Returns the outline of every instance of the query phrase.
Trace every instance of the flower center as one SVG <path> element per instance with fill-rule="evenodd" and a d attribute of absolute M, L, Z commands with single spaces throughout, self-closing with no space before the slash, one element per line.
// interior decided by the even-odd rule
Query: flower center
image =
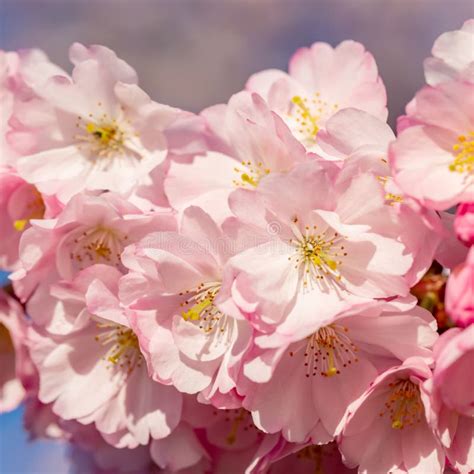
<path fill-rule="evenodd" d="M 450 171 L 454 172 L 465 173 L 470 173 L 474 172 L 474 131 L 470 131 L 467 135 L 460 135 L 457 140 L 457 143 L 454 144 L 452 148 L 455 156 L 453 162 L 449 166 Z"/>
<path fill-rule="evenodd" d="M 6 326 L 4 324 L 0 323 L 0 354 L 5 353 L 9 353 L 13 351 L 14 349 L 13 343 L 11 338 L 10 333 Z"/>
<path fill-rule="evenodd" d="M 262 434 L 256 427 L 253 422 L 252 418 L 249 412 L 243 408 L 239 409 L 227 409 L 223 410 L 225 415 L 225 422 L 230 425 L 225 440 L 228 445 L 232 445 L 236 442 L 239 432 L 240 431 L 247 432 L 250 430 L 255 430 L 260 437 Z M 222 414 L 222 411 L 214 410 L 213 415 L 218 416 Z"/>
<path fill-rule="evenodd" d="M 267 169 L 261 161 L 255 164 L 250 161 L 242 161 L 241 164 L 244 168 L 235 167 L 234 171 L 239 175 L 237 179 L 233 180 L 234 185 L 238 187 L 247 187 L 245 186 L 257 187 L 260 181 L 264 176 L 268 175 L 271 171 L 268 167 Z"/>
<path fill-rule="evenodd" d="M 80 150 L 84 149 L 93 161 L 99 158 L 107 158 L 112 159 L 126 155 L 139 159 L 140 155 L 130 148 L 130 140 L 133 136 L 138 134 L 132 131 L 130 121 L 124 117 L 124 110 L 123 106 L 116 117 L 111 117 L 105 112 L 99 115 L 89 114 L 87 118 L 80 116 L 77 117 L 76 128 L 81 131 L 73 137 L 78 143 L 77 148 Z M 97 107 L 101 108 L 102 104 L 99 102 Z"/>
<path fill-rule="evenodd" d="M 219 291 L 221 286 L 220 282 L 210 282 L 208 283 L 202 283 L 193 289 L 180 293 L 181 296 L 186 296 L 186 300 L 180 304 L 183 309 L 181 314 L 184 320 L 197 323 L 202 330 L 207 334 L 211 333 L 215 330 L 219 333 L 224 333 L 227 325 L 227 316 L 220 311 L 213 303 Z"/>
<path fill-rule="evenodd" d="M 402 429 L 421 422 L 422 418 L 423 408 L 420 395 L 419 387 L 409 380 L 400 380 L 388 385 L 392 389 L 388 400 L 385 404 L 385 409 L 378 416 L 383 417 L 388 411 L 391 421 L 391 425 L 393 429 Z"/>
<path fill-rule="evenodd" d="M 97 328 L 101 330 L 99 335 L 95 336 L 95 340 L 105 346 L 110 346 L 104 360 L 111 364 L 107 367 L 118 367 L 125 370 L 130 374 L 136 366 L 141 367 L 143 358 L 141 354 L 137 337 L 132 330 L 122 325 L 110 323 L 97 323 Z"/>
<path fill-rule="evenodd" d="M 291 261 L 295 261 L 295 269 L 303 268 L 304 275 L 303 280 L 303 287 L 307 287 L 326 279 L 329 279 L 336 282 L 340 282 L 342 278 L 339 268 L 343 264 L 341 257 L 347 256 L 344 245 L 340 245 L 345 238 L 337 233 L 329 229 L 317 234 L 317 226 L 306 226 L 304 235 L 296 226 L 297 218 L 294 219 L 292 227 L 296 239 L 290 239 L 290 243 L 296 247 L 296 254 L 287 258 Z"/>
<path fill-rule="evenodd" d="M 327 102 L 322 100 L 318 91 L 311 96 L 305 97 L 297 95 L 291 99 L 291 106 L 289 115 L 290 127 L 301 140 L 313 143 L 316 141 L 316 137 L 320 129 L 319 123 L 322 118 L 334 112 L 339 108 L 336 103 L 332 107 Z"/>
<path fill-rule="evenodd" d="M 90 265 L 101 263 L 119 267 L 121 264 L 120 256 L 124 247 L 124 242 L 129 238 L 126 236 L 120 236 L 116 231 L 100 226 L 85 231 L 74 239 L 69 257 L 82 269 Z"/>
<path fill-rule="evenodd" d="M 13 228 L 19 232 L 22 232 L 32 219 L 43 219 L 46 210 L 44 202 L 41 195 L 34 186 L 31 190 L 31 198 L 26 205 L 21 219 L 18 219 L 13 222 Z"/>
<path fill-rule="evenodd" d="M 336 324 L 332 324 L 321 328 L 316 332 L 307 338 L 307 343 L 304 355 L 304 365 L 306 368 L 306 377 L 319 375 L 323 377 L 331 377 L 340 374 L 342 369 L 358 362 L 357 354 L 358 349 L 348 336 L 348 328 Z M 294 352 L 290 352 L 290 356 L 294 356 Z"/>

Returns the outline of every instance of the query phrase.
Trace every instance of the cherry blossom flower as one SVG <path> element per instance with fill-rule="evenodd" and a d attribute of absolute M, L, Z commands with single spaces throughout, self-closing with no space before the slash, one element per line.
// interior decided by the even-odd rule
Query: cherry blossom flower
<path fill-rule="evenodd" d="M 445 457 L 440 443 L 427 422 L 426 413 L 430 410 L 429 399 L 423 387 L 423 382 L 432 376 L 429 368 L 420 358 L 413 358 L 405 361 L 402 365 L 389 369 L 378 377 L 362 396 L 349 406 L 344 426 L 339 439 L 339 445 L 344 463 L 350 467 L 359 466 L 359 472 L 369 473 L 388 472 L 423 474 L 428 473 L 439 474 L 443 473 Z"/>
<path fill-rule="evenodd" d="M 47 194 L 55 194 L 66 203 L 73 195 L 83 190 L 101 189 L 124 192 L 133 189 L 151 170 L 166 158 L 166 141 L 163 131 L 181 114 L 179 110 L 153 102 L 137 85 L 137 78 L 134 70 L 110 50 L 101 46 L 85 47 L 77 43 L 70 48 L 70 57 L 75 67 L 71 78 L 65 75 L 45 76 L 33 86 L 34 92 L 54 110 L 56 144 L 34 154 L 22 157 L 17 164 L 20 175 Z M 34 102 L 31 106 L 31 114 L 36 110 Z"/>
<path fill-rule="evenodd" d="M 227 294 L 243 312 L 254 313 L 253 320 L 263 332 L 270 330 L 269 326 L 288 324 L 289 328 L 280 331 L 301 331 L 317 317 L 320 323 L 328 321 L 343 310 L 362 300 L 408 294 L 408 286 L 404 276 L 414 262 L 404 245 L 395 239 L 382 236 L 375 227 L 378 219 L 387 210 L 382 192 L 376 178 L 368 174 L 359 174 L 349 184 L 339 187 L 336 182 L 338 167 L 330 163 L 312 162 L 299 165 L 286 175 L 268 176 L 255 193 L 244 190 L 234 191 L 230 198 L 231 208 L 236 217 L 228 219 L 225 224 L 226 230 L 236 241 L 243 240 L 256 242 L 249 248 L 233 257 L 229 262 L 235 273 L 234 293 L 239 295 L 237 299 Z M 397 222 L 387 222 L 384 231 L 390 233 L 398 228 Z M 315 306 L 319 309 L 315 315 Z"/>
<path fill-rule="evenodd" d="M 395 181 L 406 194 L 418 200 L 427 207 L 439 210 L 446 209 L 460 202 L 472 201 L 474 194 L 474 117 L 474 84 L 463 82 L 449 82 L 433 87 L 426 87 L 417 93 L 413 104 L 407 112 L 412 125 L 404 128 L 390 148 L 390 163 Z"/>
<path fill-rule="evenodd" d="M 472 388 L 471 372 L 472 362 L 474 355 L 474 325 L 462 331 L 458 329 L 452 329 L 443 334 L 435 346 L 436 365 L 433 378 L 425 382 L 425 386 L 431 397 L 431 410 L 429 419 L 436 431 L 445 449 L 450 462 L 460 473 L 467 474 L 474 470 L 474 445 L 472 441 L 474 434 L 474 396 Z"/>
<path fill-rule="evenodd" d="M 306 160 L 305 150 L 292 135 L 290 131 L 279 117 L 269 109 L 264 100 L 257 94 L 242 92 L 231 97 L 227 106 L 215 106 L 201 113 L 207 121 L 210 130 L 207 137 L 209 152 L 194 157 L 192 163 L 172 160 L 164 182 L 164 190 L 172 207 L 181 211 L 192 205 L 200 207 L 212 216 L 219 223 L 231 214 L 227 205 L 227 199 L 230 193 L 237 188 L 255 189 L 270 173 L 289 171 L 296 163 Z"/>
<path fill-rule="evenodd" d="M 395 139 L 394 133 L 386 123 L 364 111 L 348 108 L 335 113 L 326 123 L 326 129 L 320 133 L 320 144 L 325 156 L 340 163 L 342 168 L 338 182 L 350 182 L 353 177 L 361 173 L 370 172 L 376 177 L 384 194 L 387 211 L 378 220 L 377 231 L 383 235 L 396 239 L 400 238 L 415 259 L 407 277 L 412 286 L 424 275 L 433 260 L 434 253 L 446 233 L 443 228 L 442 222 L 435 211 L 423 207 L 415 200 L 404 194 L 391 177 L 391 172 L 388 162 L 388 147 Z M 390 235 L 387 220 L 397 221 L 398 227 L 393 227 L 394 233 Z"/>
<path fill-rule="evenodd" d="M 39 284 L 46 285 L 45 292 L 49 294 L 49 283 L 59 279 L 71 279 L 78 271 L 97 263 L 110 265 L 120 269 L 124 269 L 119 256 L 128 243 L 138 240 L 153 230 L 170 230 L 176 228 L 174 216 L 168 211 L 145 214 L 120 196 L 113 193 L 105 193 L 101 195 L 83 194 L 75 196 L 55 219 L 32 220 L 31 225 L 23 234 L 20 241 L 20 268 L 12 275 L 15 285 L 17 295 L 26 300 Z"/>
<path fill-rule="evenodd" d="M 30 221 L 34 219 L 53 218 L 61 209 L 61 204 L 53 197 L 43 197 L 34 186 L 26 182 L 15 173 L 14 170 L 6 166 L 0 166 L 0 232 L 2 236 L 0 244 L 0 268 L 7 270 L 14 270 L 18 265 L 18 256 L 19 242 L 23 231 L 30 226 Z"/>
<path fill-rule="evenodd" d="M 369 306 L 364 309 L 353 310 L 323 326 L 314 325 L 314 331 L 300 339 L 287 337 L 291 343 L 276 349 L 254 351 L 254 358 L 245 364 L 244 373 L 252 382 L 239 381 L 239 389 L 245 396 L 243 406 L 251 411 L 256 425 L 264 431 L 272 433 L 281 431 L 284 437 L 289 441 L 302 443 L 310 441 L 319 444 L 327 442 L 332 439 L 349 404 L 355 400 L 365 391 L 380 372 L 412 356 L 419 356 L 431 360 L 431 348 L 436 339 L 436 323 L 427 311 L 414 306 L 414 300 L 395 302 Z"/>
<path fill-rule="evenodd" d="M 424 66 L 426 82 L 430 85 L 435 85 L 455 79 L 459 79 L 474 82 L 474 51 L 472 47 L 474 39 L 474 19 L 466 21 L 460 30 L 447 32 L 438 37 L 433 46 L 432 52 L 433 56 L 425 60 Z"/>
<path fill-rule="evenodd" d="M 20 156 L 37 152 L 42 148 L 52 147 L 55 143 L 52 124 L 53 112 L 46 102 L 39 98 L 33 89 L 36 83 L 42 81 L 46 77 L 66 74 L 63 70 L 49 60 L 45 53 L 40 50 L 34 49 L 15 52 L 8 52 L 0 51 L 0 100 L 2 107 L 0 122 L 1 137 L 0 142 L 0 162 L 15 167 Z"/>
<path fill-rule="evenodd" d="M 316 151 L 319 132 L 325 128 L 326 121 L 336 112 L 344 108 L 351 107 L 366 111 L 383 120 L 387 119 L 386 98 L 385 88 L 379 76 L 374 58 L 361 44 L 353 41 L 344 41 L 334 48 L 325 43 L 314 43 L 310 48 L 300 48 L 292 57 L 289 64 L 289 75 L 282 71 L 271 69 L 252 75 L 246 85 L 246 89 L 259 93 L 268 103 L 270 108 L 278 113 L 285 121 L 293 133 L 309 151 Z"/>
<path fill-rule="evenodd" d="M 170 382 L 179 390 L 186 393 L 198 393 L 217 404 L 232 403 L 236 376 L 241 365 L 241 360 L 251 341 L 252 331 L 247 321 L 230 317 L 218 308 L 221 289 L 229 284 L 224 271 L 225 264 L 233 250 L 231 243 L 206 213 L 197 207 L 190 207 L 184 213 L 179 233 L 167 232 L 151 234 L 125 250 L 122 261 L 131 271 L 121 279 L 121 301 L 133 310 L 155 310 L 157 314 L 137 315 L 134 319 L 137 335 L 149 358 L 152 372 L 155 378 L 166 383 Z"/>
<path fill-rule="evenodd" d="M 74 328 L 67 334 L 56 336 L 38 328 L 32 328 L 29 335 L 31 356 L 39 374 L 39 400 L 44 403 L 52 403 L 53 412 L 66 420 L 76 420 L 84 424 L 94 423 L 109 444 L 119 447 L 135 447 L 140 444 L 148 444 L 150 438 L 163 438 L 169 435 L 179 422 L 181 410 L 181 396 L 175 389 L 152 381 L 148 376 L 145 360 L 142 355 L 138 339 L 116 297 L 120 272 L 112 266 L 96 265 L 85 270 L 89 284 L 85 285 L 81 271 L 68 287 L 63 287 L 61 294 L 55 293 L 58 299 L 73 301 L 77 312 L 68 315 L 70 319 L 76 319 Z M 79 308 L 81 295 L 83 308 Z M 52 318 L 56 319 L 57 315 L 53 313 Z"/>

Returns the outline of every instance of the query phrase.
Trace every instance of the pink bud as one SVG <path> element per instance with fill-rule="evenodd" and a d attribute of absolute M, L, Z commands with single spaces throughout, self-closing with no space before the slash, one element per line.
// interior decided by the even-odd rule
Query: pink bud
<path fill-rule="evenodd" d="M 469 246 L 474 245 L 474 202 L 464 202 L 466 203 L 461 203 L 458 207 L 454 223 L 456 233 L 459 239 L 467 245 Z"/>
<path fill-rule="evenodd" d="M 448 280 L 446 290 L 446 309 L 452 320 L 459 326 L 465 327 L 474 322 L 474 246 L 472 246 L 469 252 L 466 262 L 455 268 Z"/>

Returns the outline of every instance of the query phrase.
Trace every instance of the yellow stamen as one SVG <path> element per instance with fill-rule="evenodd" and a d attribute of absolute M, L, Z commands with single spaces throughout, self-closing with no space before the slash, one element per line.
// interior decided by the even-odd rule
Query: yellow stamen
<path fill-rule="evenodd" d="M 348 335 L 348 328 L 336 324 L 333 324 L 323 327 L 307 338 L 306 348 L 304 352 L 304 364 L 306 368 L 306 377 L 320 375 L 324 377 L 332 377 L 338 375 L 344 369 L 358 362 L 357 353 L 358 349 Z M 294 356 L 294 352 L 290 352 L 290 356 Z"/>
<path fill-rule="evenodd" d="M 96 323 L 99 330 L 99 334 L 95 336 L 95 340 L 105 346 L 109 346 L 107 353 L 103 359 L 111 364 L 107 369 L 118 369 L 132 372 L 136 366 L 141 367 L 142 361 L 142 356 L 140 351 L 138 339 L 134 332 L 125 326 L 107 323 Z"/>
<path fill-rule="evenodd" d="M 458 143 L 454 144 L 452 148 L 455 155 L 455 157 L 452 164 L 449 165 L 449 170 L 453 172 L 466 173 L 470 173 L 474 172 L 474 131 L 470 131 L 467 136 L 465 135 L 460 135 L 458 138 Z"/>
<path fill-rule="evenodd" d="M 116 138 L 117 133 L 117 129 L 111 126 L 99 126 L 94 123 L 90 122 L 86 124 L 86 130 L 102 143 L 104 146 L 108 146 L 112 140 Z"/>
<path fill-rule="evenodd" d="M 20 219 L 14 221 L 13 226 L 18 232 L 22 232 L 25 228 L 29 221 L 28 219 Z"/>
<path fill-rule="evenodd" d="M 328 370 L 326 371 L 326 375 L 330 377 L 331 377 L 337 374 L 338 372 L 337 368 L 335 367 L 334 360 L 334 351 L 332 347 L 327 348 L 328 356 Z"/>
<path fill-rule="evenodd" d="M 401 430 L 411 426 L 422 421 L 423 406 L 420 395 L 419 387 L 409 380 L 400 380 L 388 385 L 392 390 L 388 400 L 385 404 L 385 410 L 379 414 L 382 418 L 388 411 L 390 418 L 392 429 Z"/>
<path fill-rule="evenodd" d="M 251 185 L 252 186 L 257 187 L 257 185 L 258 183 L 251 177 L 246 173 L 243 173 L 241 176 L 242 181 Z"/>
<path fill-rule="evenodd" d="M 203 311 L 207 308 L 213 304 L 211 298 L 205 298 L 194 305 L 187 311 L 186 312 L 182 312 L 182 315 L 183 319 L 188 320 L 200 320 L 200 317 Z"/>
<path fill-rule="evenodd" d="M 292 103 L 296 105 L 299 110 L 301 117 L 303 120 L 302 125 L 306 125 L 305 121 L 309 121 L 311 125 L 309 129 L 310 135 L 316 136 L 319 130 L 318 124 L 317 124 L 319 117 L 312 114 L 310 109 L 305 103 L 304 99 L 299 96 L 294 96 L 292 99 Z"/>

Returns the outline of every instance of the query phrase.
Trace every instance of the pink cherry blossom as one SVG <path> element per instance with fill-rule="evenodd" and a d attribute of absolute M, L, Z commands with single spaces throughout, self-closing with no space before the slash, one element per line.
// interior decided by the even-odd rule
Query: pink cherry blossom
<path fill-rule="evenodd" d="M 0 101 L 2 108 L 0 123 L 1 136 L 0 141 L 0 162 L 15 166 L 17 159 L 24 154 L 31 154 L 42 148 L 54 146 L 51 123 L 53 115 L 51 108 L 33 91 L 34 85 L 43 78 L 55 75 L 66 75 L 64 71 L 56 65 L 50 62 L 45 53 L 36 49 L 17 52 L 8 52 L 0 51 Z"/>
<path fill-rule="evenodd" d="M 402 130 L 397 139 L 390 147 L 390 162 L 395 180 L 404 193 L 420 201 L 428 207 L 439 210 L 446 209 L 460 202 L 473 201 L 474 191 L 473 163 L 474 157 L 474 84 L 463 82 L 442 83 L 435 87 L 426 87 L 417 93 L 414 103 L 407 114 L 413 124 Z"/>
<path fill-rule="evenodd" d="M 30 220 L 35 219 L 52 218 L 60 211 L 61 207 L 54 197 L 43 197 L 34 186 L 26 182 L 16 174 L 12 168 L 5 166 L 0 166 L 0 233 L 2 236 L 0 243 L 0 268 L 11 270 L 15 269 L 18 265 L 18 254 L 19 242 L 23 231 L 30 226 Z"/>
<path fill-rule="evenodd" d="M 237 188 L 255 189 L 266 176 L 272 173 L 289 171 L 295 164 L 306 159 L 304 148 L 298 143 L 280 117 L 271 111 L 263 99 L 257 94 L 242 92 L 231 97 L 228 106 L 218 106 L 205 110 L 202 114 L 207 121 L 209 129 L 207 138 L 210 151 L 203 155 L 194 156 L 193 163 L 172 161 L 164 183 L 165 192 L 172 207 L 182 212 L 187 207 L 193 205 L 201 207 L 219 223 L 231 214 L 227 204 L 228 195 Z"/>
<path fill-rule="evenodd" d="M 98 263 L 114 266 L 119 269 L 123 269 L 119 256 L 127 244 L 138 240 L 153 230 L 170 230 L 176 228 L 174 216 L 168 211 L 145 214 L 122 197 L 113 193 L 105 193 L 101 195 L 82 194 L 75 196 L 55 219 L 44 219 L 31 222 L 31 227 L 26 230 L 21 237 L 19 250 L 21 266 L 13 275 L 17 295 L 24 299 L 28 298 L 39 283 L 46 285 L 59 278 L 70 279 L 79 271 L 93 264 Z M 46 289 L 47 295 L 50 289 Z"/>
<path fill-rule="evenodd" d="M 255 192 L 237 190 L 230 196 L 230 205 L 235 217 L 225 222 L 226 231 L 237 241 L 249 241 L 251 247 L 234 256 L 229 263 L 234 268 L 235 282 L 232 288 L 234 295 L 226 294 L 245 313 L 254 313 L 254 321 L 262 330 L 269 331 L 270 327 L 284 322 L 302 331 L 317 318 L 321 324 L 329 321 L 341 311 L 362 300 L 408 294 L 408 285 L 404 277 L 414 262 L 402 243 L 382 235 L 376 226 L 379 219 L 390 212 L 376 178 L 369 174 L 359 174 L 349 182 L 337 183 L 338 167 L 330 163 L 313 162 L 299 165 L 286 175 L 269 175 Z M 385 233 L 391 234 L 399 229 L 398 223 L 385 219 L 383 228 Z M 314 311 L 315 305 L 318 309 L 316 316 Z"/>
<path fill-rule="evenodd" d="M 433 380 L 444 403 L 450 408 L 461 414 L 472 417 L 474 413 L 474 394 L 472 390 L 472 381 L 470 377 L 462 374 L 469 374 L 474 354 L 473 340 L 474 326 L 472 325 L 462 331 L 456 330 L 449 331 L 450 337 L 447 335 L 440 341 L 438 349 L 436 366 L 434 372 Z"/>
<path fill-rule="evenodd" d="M 16 408 L 23 400 L 25 393 L 23 386 L 20 379 L 21 367 L 25 358 L 25 343 L 26 323 L 23 310 L 17 301 L 5 293 L 4 289 L 0 289 L 0 364 L 1 368 L 0 379 L 0 413 L 10 411 Z"/>
<path fill-rule="evenodd" d="M 437 433 L 445 449 L 449 461 L 460 473 L 467 474 L 474 470 L 474 445 L 472 441 L 474 436 L 474 396 L 472 388 L 471 371 L 474 354 L 474 325 L 465 330 L 451 329 L 442 335 L 435 347 L 436 365 L 433 378 L 425 382 L 425 386 L 431 398 L 431 410 L 429 419 Z"/>
<path fill-rule="evenodd" d="M 53 412 L 66 420 L 76 420 L 84 424 L 94 423 L 109 443 L 118 447 L 135 447 L 140 444 L 148 444 L 150 438 L 163 438 L 169 435 L 179 422 L 181 410 L 181 396 L 175 389 L 152 381 L 148 376 L 146 365 L 137 337 L 117 299 L 118 283 L 121 273 L 114 267 L 96 265 L 79 273 L 70 284 L 57 291 L 53 297 L 71 303 L 63 307 L 71 312 L 67 319 L 63 315 L 53 314 L 53 326 L 61 323 L 63 318 L 74 322 L 76 326 L 60 337 L 36 328 L 30 330 L 30 345 L 31 356 L 39 374 L 39 400 L 44 403 L 52 403 Z M 88 272 L 86 280 L 89 284 L 85 284 L 83 272 Z"/>
<path fill-rule="evenodd" d="M 337 111 L 348 107 L 352 107 L 366 111 L 383 120 L 387 119 L 386 98 L 385 88 L 379 76 L 374 58 L 361 44 L 353 41 L 344 41 L 334 48 L 325 43 L 314 43 L 310 48 L 300 48 L 292 57 L 289 64 L 289 74 L 273 69 L 260 72 L 251 76 L 246 85 L 246 89 L 259 93 L 268 103 L 270 108 L 278 113 L 286 122 L 294 134 L 309 151 L 318 151 L 317 140 L 320 131 L 324 130 L 326 121 Z"/>
<path fill-rule="evenodd" d="M 459 205 L 456 213 L 456 217 L 454 223 L 456 233 L 459 239 L 467 245 L 470 246 L 474 245 L 474 202 L 466 202 Z"/>
<path fill-rule="evenodd" d="M 280 435 L 269 435 L 262 432 L 254 425 L 250 413 L 243 408 L 219 410 L 211 406 L 198 403 L 195 398 L 185 395 L 183 409 L 183 421 L 187 422 L 188 428 L 193 428 L 195 438 L 205 451 L 205 455 L 200 457 L 208 460 L 208 468 L 206 472 L 218 474 L 260 473 L 268 471 L 263 468 L 268 466 L 271 460 L 282 454 L 286 447 L 286 444 Z M 199 449 L 194 449 L 195 454 L 194 458 L 198 460 Z M 153 443 L 166 443 L 167 439 Z M 180 450 L 184 444 L 190 444 L 185 442 L 179 446 Z"/>
<path fill-rule="evenodd" d="M 429 85 L 434 85 L 454 79 L 460 79 L 474 82 L 474 51 L 472 46 L 474 39 L 474 19 L 465 21 L 461 29 L 444 33 L 436 39 L 432 51 L 433 56 L 425 60 L 424 65 L 426 81 Z"/>
<path fill-rule="evenodd" d="M 380 216 L 377 229 L 383 235 L 400 238 L 414 257 L 414 262 L 407 277 L 411 285 L 415 284 L 424 274 L 432 263 L 434 254 L 444 234 L 441 222 L 436 212 L 422 207 L 418 202 L 403 194 L 392 178 L 387 156 L 390 143 L 394 141 L 395 136 L 390 127 L 383 121 L 361 110 L 348 108 L 335 113 L 326 123 L 326 129 L 320 132 L 320 146 L 325 157 L 339 162 L 342 167 L 340 181 L 350 180 L 360 173 L 370 172 L 377 178 L 384 193 L 386 204 L 390 206 L 384 216 Z M 384 221 L 388 220 L 399 221 L 393 235 L 387 234 L 388 227 Z"/>
<path fill-rule="evenodd" d="M 206 213 L 197 207 L 190 207 L 184 213 L 179 233 L 167 232 L 151 234 L 136 244 L 127 247 L 123 255 L 123 262 L 131 271 L 121 279 L 121 300 L 133 310 L 156 310 L 156 314 L 149 311 L 146 315 L 138 314 L 133 321 L 137 335 L 149 358 L 153 376 L 158 380 L 171 383 L 179 390 L 186 393 L 200 393 L 205 399 L 212 399 L 215 404 L 235 404 L 233 389 L 243 356 L 251 342 L 252 331 L 247 321 L 231 317 L 219 310 L 220 292 L 230 282 L 224 271 L 226 261 L 233 252 L 232 244 Z"/>
<path fill-rule="evenodd" d="M 474 323 L 474 245 L 470 250 L 467 259 L 465 263 L 460 265 L 453 270 L 448 280 L 446 291 L 446 309 L 451 319 L 459 326 L 465 326 Z"/>
<path fill-rule="evenodd" d="M 428 424 L 425 413 L 430 411 L 429 398 L 423 388 L 423 382 L 432 376 L 429 368 L 420 358 L 413 358 L 405 361 L 402 365 L 389 369 L 378 377 L 362 396 L 350 405 L 347 411 L 346 419 L 338 441 L 344 463 L 350 467 L 359 466 L 359 472 L 375 473 L 388 472 L 423 474 L 442 474 L 444 467 L 445 457 L 440 443 Z"/>
<path fill-rule="evenodd" d="M 333 438 L 348 406 L 364 392 L 380 372 L 412 356 L 431 358 L 430 350 L 437 337 L 434 320 L 428 312 L 414 305 L 413 300 L 406 302 L 373 305 L 363 309 L 350 311 L 341 317 L 333 319 L 330 324 L 319 327 L 315 324 L 315 330 L 301 339 L 287 337 L 290 343 L 277 349 L 254 350 L 254 359 L 245 364 L 244 373 L 252 382 L 241 381 L 238 389 L 246 396 L 242 405 L 252 412 L 255 424 L 264 431 L 272 433 L 281 431 L 284 437 L 289 441 L 302 443 L 310 441 L 318 444 L 327 442 Z"/>
<path fill-rule="evenodd" d="M 132 189 L 147 176 L 150 171 L 166 158 L 166 141 L 163 130 L 181 114 L 179 110 L 153 102 L 136 84 L 137 78 L 134 70 L 110 50 L 101 46 L 85 47 L 77 43 L 70 48 L 70 57 L 75 67 L 71 78 L 65 75 L 45 76 L 33 86 L 34 92 L 51 107 L 54 113 L 56 143 L 37 153 L 22 157 L 17 164 L 19 172 L 26 180 L 35 184 L 41 192 L 57 195 L 65 203 L 75 194 L 85 189 L 103 189 L 124 192 Z M 36 104 L 32 103 L 30 113 L 34 113 Z"/>

